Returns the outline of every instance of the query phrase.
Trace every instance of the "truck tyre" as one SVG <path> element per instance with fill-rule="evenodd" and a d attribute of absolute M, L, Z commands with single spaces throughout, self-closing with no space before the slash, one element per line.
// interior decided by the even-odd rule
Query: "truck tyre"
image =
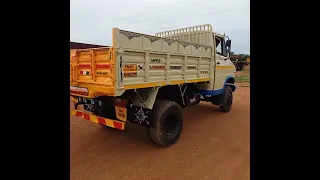
<path fill-rule="evenodd" d="M 183 116 L 182 109 L 178 103 L 171 101 L 160 100 L 156 100 L 151 114 L 152 122 L 152 127 L 148 127 L 150 128 L 148 130 L 150 139 L 156 144 L 163 147 L 167 147 L 175 143 L 178 139 L 181 133 L 183 125 Z"/>
<path fill-rule="evenodd" d="M 219 104 L 220 112 L 224 112 L 226 113 L 230 111 L 232 106 L 233 96 L 232 90 L 230 86 L 227 86 L 224 88 L 224 92 L 222 96 L 222 101 L 220 105 Z"/>

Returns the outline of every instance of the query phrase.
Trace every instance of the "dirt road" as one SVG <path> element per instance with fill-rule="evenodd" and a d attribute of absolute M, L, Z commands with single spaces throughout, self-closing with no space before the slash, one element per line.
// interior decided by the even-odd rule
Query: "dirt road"
<path fill-rule="evenodd" d="M 179 180 L 250 180 L 250 170 L 250 131 L 249 127 L 250 121 L 250 106 L 249 87 L 239 87 L 234 95 L 234 104 L 231 112 L 227 114 L 220 113 L 218 107 L 214 106 L 209 103 L 205 103 L 184 109 L 184 128 L 178 142 L 174 145 L 168 148 L 159 148 L 150 141 L 146 133 L 146 128 L 135 125 L 127 125 L 125 131 L 114 131 L 109 129 L 105 129 L 98 125 L 75 117 L 71 117 L 70 137 L 71 142 L 70 153 L 70 168 L 71 180 Z"/>

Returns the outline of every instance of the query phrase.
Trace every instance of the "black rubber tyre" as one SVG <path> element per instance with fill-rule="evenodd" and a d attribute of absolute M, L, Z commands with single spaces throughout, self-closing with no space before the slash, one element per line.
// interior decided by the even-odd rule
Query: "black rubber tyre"
<path fill-rule="evenodd" d="M 173 145 L 179 138 L 182 130 L 183 124 L 183 116 L 182 109 L 178 103 L 172 101 L 156 100 L 151 115 L 153 127 L 149 127 L 148 131 L 150 139 L 156 144 L 163 147 L 167 147 Z"/>
<path fill-rule="evenodd" d="M 226 113 L 230 111 L 232 106 L 233 96 L 232 90 L 230 86 L 226 86 L 224 89 L 224 94 L 222 96 L 222 101 L 220 105 L 219 104 L 220 112 L 224 112 Z"/>

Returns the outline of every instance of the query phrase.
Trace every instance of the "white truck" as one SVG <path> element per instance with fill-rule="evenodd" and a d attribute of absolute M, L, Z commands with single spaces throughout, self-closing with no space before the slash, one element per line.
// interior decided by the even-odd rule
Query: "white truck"
<path fill-rule="evenodd" d="M 124 130 L 126 122 L 147 126 L 150 138 L 157 145 L 167 147 L 175 143 L 178 139 L 181 133 L 183 125 L 183 118 L 182 107 L 199 104 L 203 100 L 219 106 L 221 112 L 228 113 L 232 107 L 233 93 L 236 89 L 235 82 L 235 68 L 229 57 L 231 49 L 231 41 L 227 36 L 218 34 L 213 32 L 210 24 L 191 27 L 161 32 L 154 36 L 113 28 L 113 47 L 78 49 L 70 50 L 70 96 L 75 105 L 70 110 L 71 115 L 78 116 L 107 127 Z M 78 105 L 83 105 L 85 112 L 78 109 Z"/>

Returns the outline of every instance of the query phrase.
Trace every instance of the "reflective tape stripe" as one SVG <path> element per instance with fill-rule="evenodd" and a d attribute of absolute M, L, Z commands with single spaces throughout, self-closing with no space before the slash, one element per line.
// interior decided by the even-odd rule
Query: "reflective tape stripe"
<path fill-rule="evenodd" d="M 97 116 L 83 112 L 74 109 L 70 109 L 70 114 L 74 116 L 80 117 L 84 119 L 88 120 L 92 122 L 100 124 L 117 129 L 122 130 L 124 130 L 125 124 L 124 122 L 114 120 Z"/>

